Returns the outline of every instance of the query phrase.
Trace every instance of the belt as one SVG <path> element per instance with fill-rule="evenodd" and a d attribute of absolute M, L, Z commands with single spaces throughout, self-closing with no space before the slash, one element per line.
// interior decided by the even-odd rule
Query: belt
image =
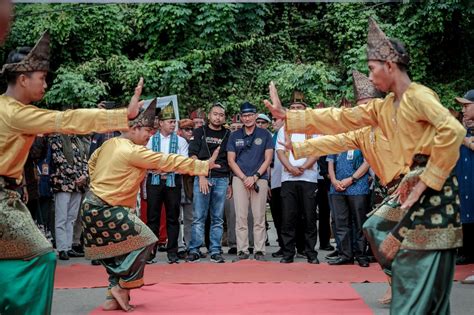
<path fill-rule="evenodd" d="M 94 203 L 100 206 L 109 206 L 109 204 L 103 200 L 91 191 L 89 190 L 90 191 L 86 192 L 85 197 Z"/>

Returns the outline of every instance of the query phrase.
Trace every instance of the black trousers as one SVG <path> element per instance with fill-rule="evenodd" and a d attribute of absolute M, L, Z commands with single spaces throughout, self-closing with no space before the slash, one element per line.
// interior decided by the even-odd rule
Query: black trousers
<path fill-rule="evenodd" d="M 335 232 L 336 236 L 339 241 L 339 255 L 346 259 L 356 258 L 365 256 L 366 240 L 362 231 L 362 226 L 365 221 L 367 210 L 369 206 L 369 199 L 368 195 L 346 195 L 332 194 L 330 196 L 333 209 L 335 224 Z"/>
<path fill-rule="evenodd" d="M 465 256 L 468 260 L 474 260 L 474 223 L 463 223 L 462 225 L 463 237 L 463 247 L 459 248 L 458 252 L 458 256 L 459 255 Z"/>
<path fill-rule="evenodd" d="M 180 224 L 179 221 L 180 208 L 181 192 L 181 184 L 180 177 L 176 176 L 176 187 L 166 187 L 166 180 L 161 180 L 159 185 L 151 185 L 151 175 L 149 175 L 146 182 L 147 196 L 147 226 L 153 231 L 158 238 L 159 236 L 159 232 L 161 213 L 161 209 L 164 203 L 166 214 L 166 220 L 167 236 L 168 240 L 167 245 L 167 249 L 168 253 L 174 252 L 175 254 L 178 250 L 178 241 Z"/>
<path fill-rule="evenodd" d="M 328 195 L 331 183 L 329 179 L 322 179 L 318 180 L 318 184 L 317 203 L 319 214 L 319 234 L 320 246 L 322 247 L 330 245 L 330 238 L 331 234 L 330 223 L 330 213 L 329 200 Z"/>
<path fill-rule="evenodd" d="M 317 240 L 316 207 L 316 194 L 317 184 L 304 181 L 287 181 L 282 183 L 281 192 L 282 205 L 283 205 L 281 234 L 283 243 L 283 255 L 286 257 L 293 257 L 295 254 L 295 248 L 297 244 L 297 236 L 298 222 L 304 222 L 304 251 L 308 258 L 315 258 L 317 254 L 315 247 Z"/>
<path fill-rule="evenodd" d="M 281 235 L 282 217 L 282 206 L 281 191 L 281 187 L 271 189 L 271 198 L 269 203 L 272 216 L 274 224 L 276 229 L 278 241 L 278 244 L 281 250 L 283 247 L 283 243 Z"/>

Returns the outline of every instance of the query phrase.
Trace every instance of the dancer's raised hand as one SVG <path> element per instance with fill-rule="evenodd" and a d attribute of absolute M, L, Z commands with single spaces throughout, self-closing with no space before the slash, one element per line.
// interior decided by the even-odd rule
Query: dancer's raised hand
<path fill-rule="evenodd" d="M 286 115 L 286 111 L 285 110 L 282 106 L 278 94 L 276 87 L 273 81 L 271 81 L 269 87 L 269 91 L 271 102 L 267 100 L 263 100 L 265 105 L 269 110 L 274 118 L 281 119 L 285 119 Z"/>
<path fill-rule="evenodd" d="M 140 97 L 143 89 L 144 82 L 143 77 L 141 77 L 135 89 L 134 94 L 131 98 L 128 108 L 128 119 L 132 119 L 136 118 L 139 113 L 140 108 L 144 105 L 144 101 L 140 101 Z"/>

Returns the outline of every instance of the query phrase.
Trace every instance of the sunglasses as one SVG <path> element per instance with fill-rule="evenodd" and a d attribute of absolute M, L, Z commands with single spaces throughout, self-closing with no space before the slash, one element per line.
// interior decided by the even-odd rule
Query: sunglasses
<path fill-rule="evenodd" d="M 259 120 L 261 121 L 256 121 L 256 124 L 267 124 L 270 122 Z"/>
<path fill-rule="evenodd" d="M 189 132 L 193 131 L 193 128 L 183 128 L 181 129 L 187 132 Z"/>

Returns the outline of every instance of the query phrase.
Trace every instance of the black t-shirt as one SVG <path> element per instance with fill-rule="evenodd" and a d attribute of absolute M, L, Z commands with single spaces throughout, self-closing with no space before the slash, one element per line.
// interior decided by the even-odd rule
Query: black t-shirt
<path fill-rule="evenodd" d="M 227 143 L 230 133 L 230 131 L 224 128 L 220 130 L 213 130 L 206 125 L 193 130 L 193 137 L 189 144 L 188 152 L 190 157 L 195 155 L 200 160 L 208 160 L 216 148 L 220 146 L 219 154 L 216 163 L 222 167 L 211 170 L 211 177 L 225 177 L 229 176 L 230 171 L 227 160 L 227 153 L 226 149 Z"/>

